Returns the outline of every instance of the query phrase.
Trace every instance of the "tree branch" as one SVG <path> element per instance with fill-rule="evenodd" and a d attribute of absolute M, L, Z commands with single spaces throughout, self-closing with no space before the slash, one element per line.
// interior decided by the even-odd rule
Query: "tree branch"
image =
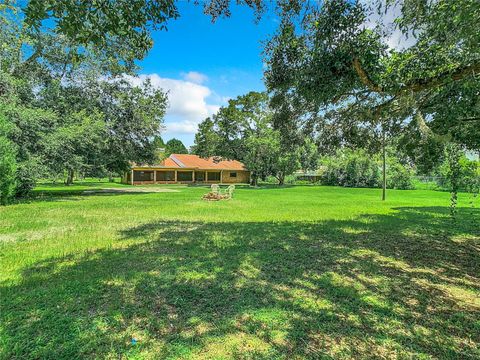
<path fill-rule="evenodd" d="M 459 67 L 453 71 L 445 72 L 433 77 L 414 81 L 403 86 L 395 95 L 399 95 L 406 92 L 412 92 L 414 93 L 444 85 L 453 81 L 458 81 L 472 75 L 475 76 L 480 74 L 480 60 L 478 60 L 472 64 L 467 66 Z M 364 85 L 373 92 L 382 93 L 385 91 L 381 87 L 373 82 L 365 71 L 361 64 L 359 59 L 356 56 L 353 61 L 353 66 L 363 85 Z"/>
<path fill-rule="evenodd" d="M 480 121 L 480 117 L 469 117 L 460 119 L 458 120 L 466 122 Z"/>
<path fill-rule="evenodd" d="M 16 74 L 19 69 L 24 68 L 35 61 L 40 57 L 41 57 L 43 51 L 43 47 L 39 46 L 35 50 L 29 57 L 22 62 L 15 66 L 10 70 L 11 75 Z"/>
<path fill-rule="evenodd" d="M 367 74 L 363 68 L 358 58 L 356 56 L 353 61 L 353 66 L 362 83 L 366 86 L 372 91 L 379 93 L 383 93 L 383 89 L 372 81 Z"/>
<path fill-rule="evenodd" d="M 471 75 L 480 75 L 480 60 L 471 65 L 457 68 L 454 72 L 445 72 L 436 76 L 436 77 L 419 80 L 406 85 L 399 91 L 402 92 L 408 91 L 417 92 L 435 87 L 446 84 L 451 81 L 456 81 L 461 80 Z"/>
<path fill-rule="evenodd" d="M 417 109 L 414 116 L 421 134 L 422 136 L 427 137 L 433 134 L 432 130 L 430 128 L 426 123 L 422 113 L 421 113 L 419 109 Z"/>

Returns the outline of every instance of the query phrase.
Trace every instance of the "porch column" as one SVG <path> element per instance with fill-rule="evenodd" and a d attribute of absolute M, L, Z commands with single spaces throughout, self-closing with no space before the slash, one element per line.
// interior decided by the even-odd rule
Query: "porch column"
<path fill-rule="evenodd" d="M 222 184 L 223 178 L 223 170 L 221 170 L 220 175 L 220 184 Z"/>
<path fill-rule="evenodd" d="M 132 168 L 131 173 L 131 185 L 135 184 L 134 183 L 134 171 Z"/>
<path fill-rule="evenodd" d="M 175 184 L 177 181 L 177 170 L 175 170 Z"/>
<path fill-rule="evenodd" d="M 195 170 L 193 170 L 192 173 L 192 182 L 195 182 Z"/>
<path fill-rule="evenodd" d="M 154 170 L 154 183 L 156 183 L 156 172 L 158 171 Z"/>

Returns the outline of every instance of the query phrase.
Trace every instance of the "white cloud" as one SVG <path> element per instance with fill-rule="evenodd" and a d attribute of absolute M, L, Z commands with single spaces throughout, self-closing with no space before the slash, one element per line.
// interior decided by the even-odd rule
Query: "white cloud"
<path fill-rule="evenodd" d="M 151 74 L 143 74 L 136 76 L 125 76 L 132 84 L 139 85 L 143 83 L 146 79 L 150 79 L 152 85 L 156 88 L 160 88 L 168 93 L 169 106 L 167 110 L 165 124 L 167 133 L 173 133 L 194 134 L 197 130 L 198 124 L 207 117 L 218 111 L 220 105 L 216 104 L 209 104 L 207 100 L 212 93 L 211 89 L 206 86 L 189 81 L 160 77 L 157 73 Z"/>
<path fill-rule="evenodd" d="M 411 32 L 406 36 L 395 24 L 396 19 L 401 16 L 401 4 L 396 3 L 387 7 L 385 0 L 382 0 L 380 11 L 368 1 L 364 1 L 365 5 L 370 8 L 371 13 L 364 23 L 364 26 L 369 29 L 373 29 L 379 27 L 384 33 L 384 39 L 387 45 L 390 49 L 401 50 L 411 47 L 416 43 L 416 39 Z"/>
<path fill-rule="evenodd" d="M 204 74 L 198 72 L 192 71 L 186 73 L 182 73 L 183 78 L 187 81 L 192 82 L 197 84 L 201 84 L 207 81 L 208 79 L 208 77 Z"/>
<path fill-rule="evenodd" d="M 199 123 L 186 120 L 182 121 L 167 123 L 166 128 L 166 132 L 168 133 L 185 134 L 194 134 L 197 132 L 198 128 L 198 124 Z"/>

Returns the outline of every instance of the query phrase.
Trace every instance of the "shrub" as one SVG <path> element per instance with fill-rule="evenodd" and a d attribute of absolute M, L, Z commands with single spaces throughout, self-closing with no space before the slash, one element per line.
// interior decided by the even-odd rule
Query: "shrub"
<path fill-rule="evenodd" d="M 395 159 L 389 159 L 387 167 L 387 187 L 395 189 L 414 189 L 413 172 L 410 168 L 405 166 L 399 162 Z"/>
<path fill-rule="evenodd" d="M 362 150 L 358 150 L 342 149 L 333 156 L 323 158 L 321 162 L 322 168 L 321 183 L 325 185 L 352 187 L 380 187 L 382 182 L 381 161 L 377 156 L 373 156 Z M 387 162 L 387 187 L 398 189 L 410 189 L 414 188 L 413 181 L 413 171 L 399 162 L 399 160 L 393 157 L 388 157 Z"/>
<path fill-rule="evenodd" d="M 321 163 L 323 170 L 321 177 L 321 183 L 325 185 L 333 185 L 351 187 L 378 187 L 380 183 L 380 170 L 377 162 L 375 158 L 369 155 L 364 150 L 355 150 L 344 149 L 337 152 L 335 156 L 329 157 L 322 159 Z"/>
<path fill-rule="evenodd" d="M 298 183 L 295 175 L 287 175 L 284 180 L 284 184 L 286 184 L 293 185 Z"/>
<path fill-rule="evenodd" d="M 17 186 L 16 187 L 15 196 L 20 197 L 24 197 L 28 195 L 35 186 L 37 180 L 43 172 L 40 170 L 40 166 L 35 159 L 28 159 L 30 160 L 20 162 L 17 166 L 16 179 Z"/>

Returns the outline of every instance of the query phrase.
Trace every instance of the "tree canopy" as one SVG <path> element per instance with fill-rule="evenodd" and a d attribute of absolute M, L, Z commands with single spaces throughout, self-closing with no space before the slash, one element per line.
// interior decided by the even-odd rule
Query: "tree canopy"
<path fill-rule="evenodd" d="M 152 162 L 155 156 L 153 140 L 160 133 L 167 104 L 166 94 L 161 90 L 155 88 L 147 81 L 135 87 L 127 77 L 111 77 L 111 73 L 93 52 L 84 52 L 81 58 L 72 57 L 69 46 L 69 40 L 62 35 L 41 33 L 33 35 L 26 32 L 21 18 L 17 17 L 14 9 L 3 6 L 0 10 L 0 44 L 0 115 L 10 130 L 4 136 L 3 144 L 13 144 L 15 159 L 15 193 L 20 196 L 29 192 L 38 177 L 62 178 L 64 173 L 68 173 L 67 182 L 71 182 L 74 174 L 104 175 L 110 173 L 118 173 L 128 167 L 130 162 Z M 35 44 L 42 47 L 42 54 L 32 59 L 30 44 Z"/>
<path fill-rule="evenodd" d="M 407 131 L 420 133 L 422 138 L 431 136 L 457 142 L 470 149 L 478 149 L 480 145 L 480 109 L 479 105 L 480 51 L 480 34 L 474 25 L 480 22 L 480 4 L 477 0 L 401 1 L 377 1 L 375 6 L 361 1 L 328 0 L 321 2 L 287 4 L 281 8 L 281 26 L 266 46 L 266 61 L 268 65 L 265 76 L 267 86 L 272 95 L 272 105 L 278 113 L 278 126 L 298 128 L 312 121 L 323 138 L 344 141 L 365 138 L 359 135 L 367 128 L 373 129 L 388 122 L 393 126 L 401 126 Z M 405 44 L 390 44 L 392 33 L 405 39 Z M 384 11 L 395 15 L 391 23 L 384 23 Z M 289 117 L 285 113 L 296 114 Z M 376 16 L 380 21 L 374 22 Z"/>
<path fill-rule="evenodd" d="M 167 157 L 171 154 L 189 154 L 188 150 L 181 140 L 175 138 L 171 138 L 173 139 L 168 140 L 165 145 L 165 154 Z"/>

